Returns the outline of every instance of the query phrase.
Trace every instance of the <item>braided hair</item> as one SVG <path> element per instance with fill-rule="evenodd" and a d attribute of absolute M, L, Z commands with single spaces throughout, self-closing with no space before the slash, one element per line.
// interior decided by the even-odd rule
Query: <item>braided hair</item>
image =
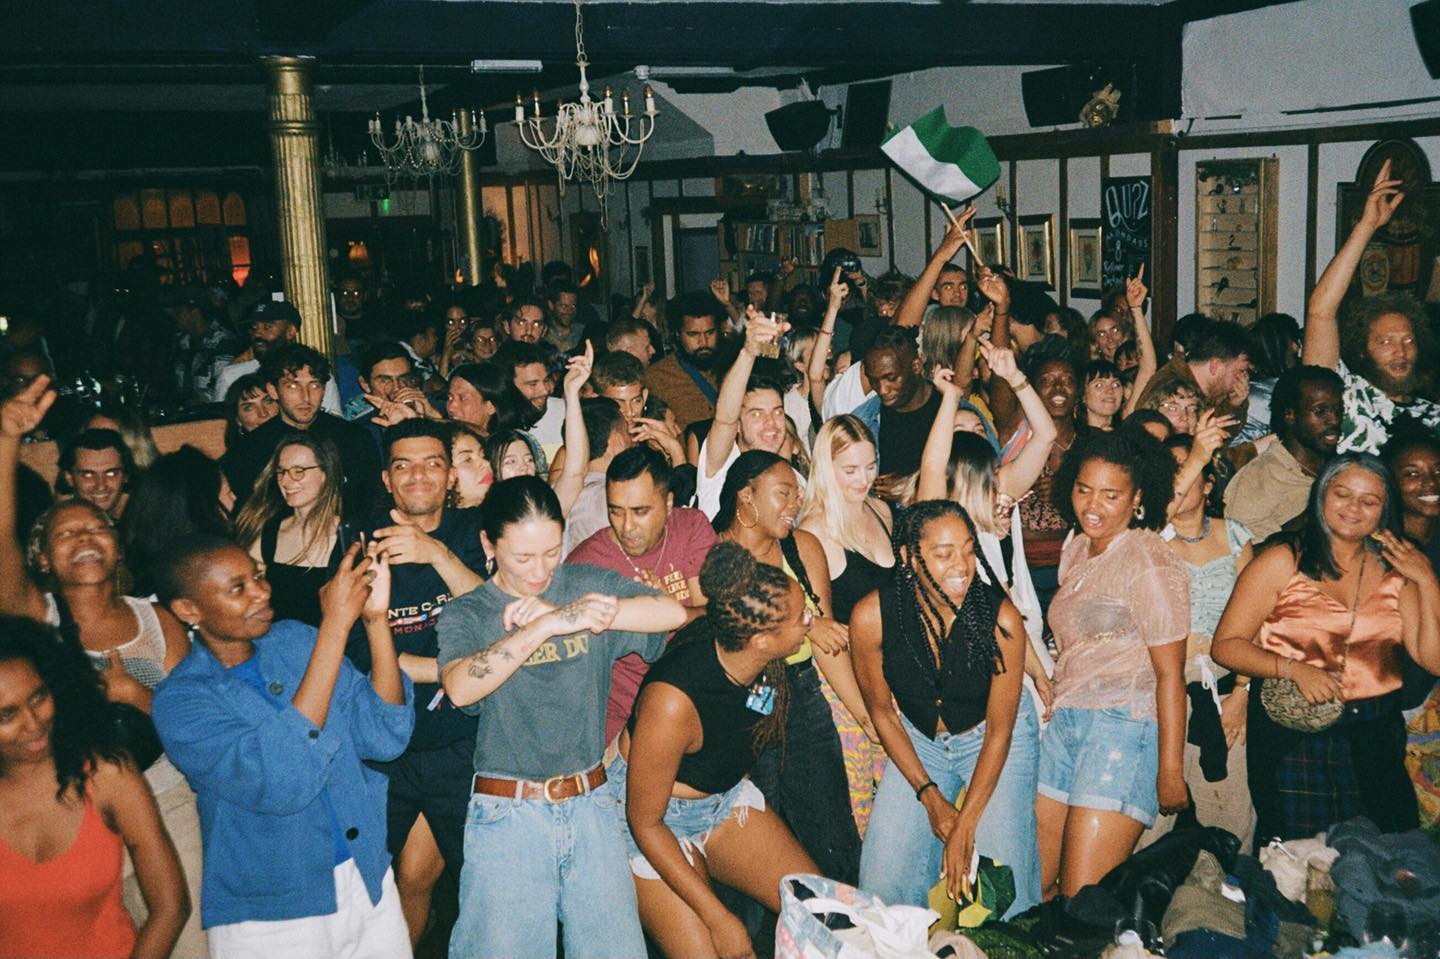
<path fill-rule="evenodd" d="M 727 651 L 742 650 L 755 634 L 779 626 L 784 613 L 783 603 L 792 581 L 779 568 L 756 560 L 744 547 L 728 542 L 719 542 L 709 552 L 699 573 L 700 588 L 707 598 L 706 613 L 686 629 L 686 641 L 704 640 L 714 642 Z M 766 664 L 759 681 L 775 690 L 774 709 L 756 727 L 752 746 L 757 753 L 773 740 L 782 739 L 789 698 L 788 680 L 784 660 L 777 658 Z"/>
<path fill-rule="evenodd" d="M 895 566 L 899 587 L 894 592 L 902 640 L 913 649 L 913 645 L 905 634 L 908 617 L 907 601 L 912 604 L 925 633 L 926 645 L 943 651 L 953 638 L 957 640 L 963 657 L 939 664 L 939 669 L 949 671 L 985 671 L 995 676 L 1004 670 L 1002 655 L 995 634 L 997 627 L 1009 639 L 1009 632 L 997 623 L 1004 592 L 997 584 L 1003 582 L 990 567 L 979 548 L 975 525 L 964 509 L 952 500 L 927 500 L 912 505 L 899 515 L 895 532 L 896 562 Z M 920 541 L 929 523 L 945 517 L 957 517 L 962 520 L 976 545 L 975 556 L 977 568 L 985 570 L 989 583 L 974 576 L 959 607 L 943 591 L 921 553 Z M 943 611 L 931 596 L 931 590 L 948 607 L 954 618 L 948 634 L 944 627 Z"/>

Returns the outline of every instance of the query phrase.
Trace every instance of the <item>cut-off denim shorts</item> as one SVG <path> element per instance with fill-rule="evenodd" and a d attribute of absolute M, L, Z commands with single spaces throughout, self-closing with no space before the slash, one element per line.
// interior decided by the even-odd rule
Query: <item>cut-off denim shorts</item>
<path fill-rule="evenodd" d="M 1062 707 L 1056 710 L 1041 739 L 1038 793 L 1065 805 L 1119 812 L 1149 827 L 1158 815 L 1158 723 L 1153 719 L 1132 718 L 1128 708 L 1089 709 Z"/>
<path fill-rule="evenodd" d="M 693 799 L 670 798 L 663 821 L 675 835 L 688 862 L 694 866 L 694 850 L 704 855 L 705 845 L 713 831 L 733 816 L 742 827 L 749 809 L 765 810 L 765 797 L 747 776 L 726 792 Z M 630 867 L 633 875 L 640 879 L 657 880 L 662 879 L 636 844 L 627 822 L 625 826 L 625 838 L 628 846 Z M 629 765 L 617 757 L 608 768 L 609 775 L 623 801 Z"/>

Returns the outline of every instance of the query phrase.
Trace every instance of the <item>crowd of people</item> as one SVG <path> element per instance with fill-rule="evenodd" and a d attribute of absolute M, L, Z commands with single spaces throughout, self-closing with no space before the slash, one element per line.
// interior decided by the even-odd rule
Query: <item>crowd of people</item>
<path fill-rule="evenodd" d="M 300 342 L 295 309 L 266 297 L 248 309 L 245 342 L 228 340 L 203 302 L 178 308 L 170 393 L 224 406 L 226 450 L 218 462 L 191 448 L 160 454 L 133 409 L 108 407 L 71 419 L 53 488 L 20 462 L 22 445 L 47 430 L 56 396 L 51 370 L 12 351 L 0 429 L 0 955 L 39 956 L 406 957 L 439 922 L 453 957 L 755 956 L 787 873 L 820 873 L 898 904 L 924 905 L 935 884 L 964 899 L 977 855 L 1012 870 L 1015 914 L 1097 882 L 1191 806 L 1200 822 L 1233 831 L 1245 848 L 1314 835 L 1359 814 L 1392 832 L 1420 822 L 1415 786 L 1405 768 L 1407 712 L 1428 703 L 1440 665 L 1440 439 L 1433 310 L 1406 294 L 1346 299 L 1361 253 L 1403 198 L 1386 168 L 1299 321 L 1277 313 L 1251 327 L 1185 316 L 1167 358 L 1151 336 L 1143 268 L 1087 319 L 1001 270 L 957 265 L 973 210 L 956 220 L 918 278 L 865 276 L 854 257 L 831 258 L 814 288 L 794 265 L 657 302 L 650 286 L 605 320 L 558 267 L 533 292 L 511 271 L 454 296 L 397 297 L 380 316 L 356 277 L 336 289 L 342 329 L 334 359 Z"/>

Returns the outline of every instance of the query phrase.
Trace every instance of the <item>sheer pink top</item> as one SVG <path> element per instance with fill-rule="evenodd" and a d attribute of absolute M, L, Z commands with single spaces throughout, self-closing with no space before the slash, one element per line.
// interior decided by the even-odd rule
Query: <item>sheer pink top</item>
<path fill-rule="evenodd" d="M 1125 708 L 1136 719 L 1156 717 L 1156 679 L 1148 648 L 1184 641 L 1189 631 L 1189 577 L 1183 561 L 1153 531 L 1130 529 L 1115 538 L 1099 556 L 1089 556 L 1090 539 L 1078 533 L 1063 549 L 1059 570 L 1060 587 L 1050 605 L 1049 618 L 1059 652 L 1054 678 L 1054 706 L 1087 709 Z"/>

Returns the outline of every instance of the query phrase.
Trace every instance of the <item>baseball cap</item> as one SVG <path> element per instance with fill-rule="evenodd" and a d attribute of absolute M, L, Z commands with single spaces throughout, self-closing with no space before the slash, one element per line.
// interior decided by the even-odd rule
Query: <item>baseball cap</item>
<path fill-rule="evenodd" d="M 282 320 L 290 323 L 297 328 L 301 326 L 301 318 L 298 312 L 290 303 L 283 301 L 262 301 L 252 308 L 247 318 L 247 324 L 252 325 L 259 323 L 271 323 Z"/>

